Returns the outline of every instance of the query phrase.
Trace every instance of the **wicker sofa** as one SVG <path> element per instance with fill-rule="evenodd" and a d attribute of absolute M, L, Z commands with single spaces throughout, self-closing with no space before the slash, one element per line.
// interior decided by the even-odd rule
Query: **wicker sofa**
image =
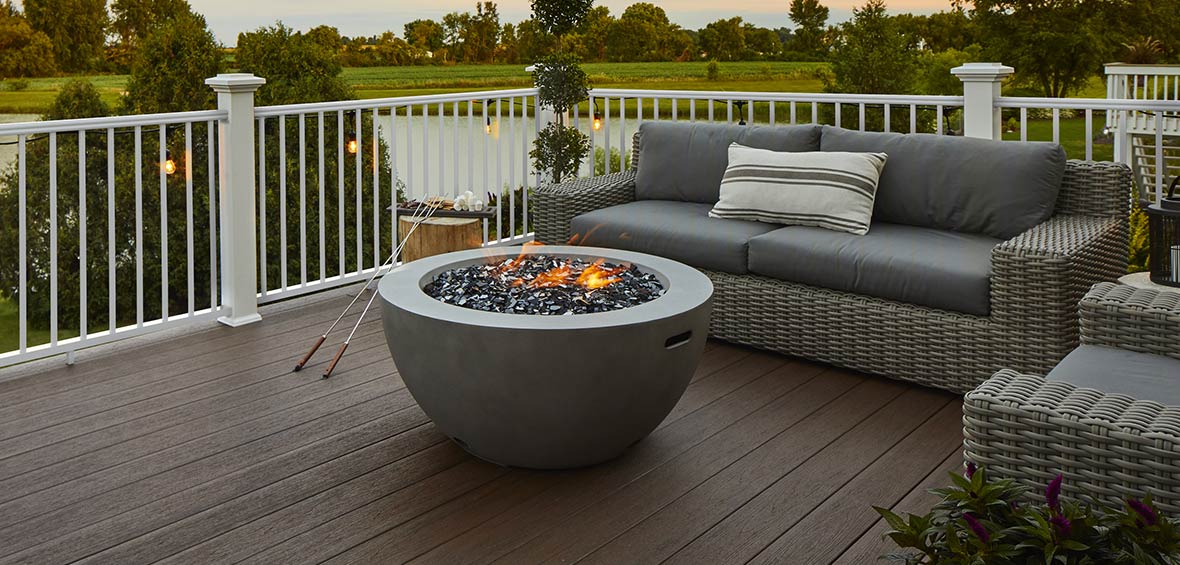
<path fill-rule="evenodd" d="M 1004 369 L 964 397 L 965 458 L 987 468 L 992 475 L 1015 478 L 1038 489 L 1059 472 L 1065 475 L 1064 493 L 1088 501 L 1120 505 L 1123 498 L 1150 495 L 1162 510 L 1180 514 L 1180 293 L 1139 289 L 1111 283 L 1097 284 L 1080 302 L 1081 346 L 1045 377 Z"/>
<path fill-rule="evenodd" d="M 1132 183 L 1129 168 L 1115 163 L 1067 161 L 1048 219 L 1013 237 L 997 241 L 982 249 L 985 312 L 969 313 L 725 268 L 689 257 L 671 257 L 693 265 L 710 277 L 715 287 L 711 335 L 721 339 L 958 392 L 968 391 L 1005 366 L 1031 372 L 1046 371 L 1077 345 L 1076 303 L 1094 282 L 1110 280 L 1125 272 L 1127 257 L 1127 214 Z M 644 122 L 635 136 L 630 170 L 537 188 L 533 202 L 536 239 L 543 243 L 564 243 L 574 238 L 580 243 L 653 252 L 644 242 L 623 232 L 610 242 L 596 236 L 597 226 L 574 233 L 570 225 L 604 210 L 637 206 L 637 179 L 653 173 L 652 166 L 645 172 L 645 132 L 652 122 Z M 701 217 L 700 222 L 752 223 Z M 644 221 L 640 210 L 634 221 Z"/>

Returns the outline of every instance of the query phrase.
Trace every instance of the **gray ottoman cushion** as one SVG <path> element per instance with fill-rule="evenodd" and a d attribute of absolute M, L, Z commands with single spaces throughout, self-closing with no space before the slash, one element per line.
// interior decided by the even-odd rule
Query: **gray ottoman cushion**
<path fill-rule="evenodd" d="M 784 280 L 970 314 L 985 316 L 989 314 L 991 250 L 1000 240 L 986 236 L 875 222 L 867 234 L 860 236 L 812 227 L 787 227 L 750 239 L 750 272 Z"/>
<path fill-rule="evenodd" d="M 1053 211 L 1064 172 L 1066 157 L 1063 149 L 1057 143 L 1007 142 L 941 135 L 862 132 L 824 126 L 820 146 L 824 151 L 885 152 L 889 160 L 880 178 L 873 220 L 878 221 L 985 234 L 1004 239 L 1012 238 L 1049 218 Z"/>
<path fill-rule="evenodd" d="M 1092 345 L 1082 345 L 1065 357 L 1047 376 L 1047 380 L 1065 382 L 1081 387 L 1096 389 L 1105 393 L 1124 394 L 1143 400 L 1152 400 L 1166 405 L 1180 406 L 1180 361 L 1169 357 L 1134 352 L 1116 348 Z"/>
<path fill-rule="evenodd" d="M 652 200 L 643 200 L 589 212 L 574 218 L 571 224 L 572 232 L 579 236 L 578 244 L 636 251 L 670 258 L 695 267 L 741 274 L 747 273 L 747 251 L 749 238 L 780 228 L 775 225 L 756 222 L 709 218 L 710 204 Z"/>
<path fill-rule="evenodd" d="M 721 181 L 728 163 L 728 148 L 734 142 L 749 147 L 779 151 L 818 151 L 820 147 L 820 127 L 811 125 L 782 127 L 680 122 L 645 122 L 640 125 L 640 157 L 636 180 L 636 197 L 640 200 L 670 200 L 713 204 L 718 200 Z"/>

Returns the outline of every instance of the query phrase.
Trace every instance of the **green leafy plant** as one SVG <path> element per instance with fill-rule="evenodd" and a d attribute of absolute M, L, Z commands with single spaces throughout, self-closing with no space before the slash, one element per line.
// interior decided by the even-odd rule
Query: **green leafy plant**
<path fill-rule="evenodd" d="M 566 117 L 569 109 L 588 97 L 588 77 L 579 65 L 576 56 L 568 54 L 557 54 L 546 57 L 538 66 L 533 76 L 538 88 L 538 98 L 541 104 L 554 111 L 555 121 L 539 132 L 530 155 L 536 170 L 543 172 L 555 183 L 576 172 L 579 164 L 589 151 L 591 144 L 589 137 L 575 128 L 566 126 Z"/>
<path fill-rule="evenodd" d="M 559 183 L 564 178 L 577 172 L 579 164 L 591 148 L 591 142 L 588 136 L 576 129 L 553 122 L 539 132 L 530 156 L 537 170 L 547 172 L 554 183 Z"/>
<path fill-rule="evenodd" d="M 720 66 L 717 60 L 714 59 L 709 61 L 706 68 L 706 79 L 709 81 L 718 81 L 720 78 Z"/>
<path fill-rule="evenodd" d="M 901 516 L 887 509 L 874 507 L 891 528 L 885 535 L 906 551 L 881 557 L 910 564 L 934 564 L 945 565 L 986 564 L 1009 565 L 1034 563 L 1057 564 L 1168 564 L 1180 561 L 1180 534 L 1175 520 L 1162 515 L 1148 498 L 1142 500 L 1128 499 L 1120 509 L 1099 508 L 1061 499 L 1063 477 L 1059 475 L 1047 485 L 1042 501 L 1033 503 L 1030 489 L 1010 479 L 988 480 L 984 471 L 969 464 L 965 474 L 950 473 L 953 486 L 931 490 L 943 499 L 927 514 Z"/>

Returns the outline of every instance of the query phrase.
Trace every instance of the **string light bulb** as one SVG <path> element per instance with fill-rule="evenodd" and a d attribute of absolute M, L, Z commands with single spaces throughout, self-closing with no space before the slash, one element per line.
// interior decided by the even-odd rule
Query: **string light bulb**
<path fill-rule="evenodd" d="M 602 116 L 600 112 L 596 111 L 593 113 L 592 126 L 593 130 L 597 131 L 602 128 Z"/>
<path fill-rule="evenodd" d="M 492 131 L 492 124 L 491 117 L 489 116 L 485 118 L 485 132 L 487 135 L 491 135 Z"/>
<path fill-rule="evenodd" d="M 355 133 L 350 132 L 347 136 L 346 147 L 349 154 L 357 154 L 359 149 L 358 144 L 357 137 Z"/>
<path fill-rule="evenodd" d="M 174 174 L 177 170 L 177 166 L 171 155 L 170 150 L 166 152 L 165 159 L 162 165 L 162 170 L 166 175 L 170 175 Z"/>

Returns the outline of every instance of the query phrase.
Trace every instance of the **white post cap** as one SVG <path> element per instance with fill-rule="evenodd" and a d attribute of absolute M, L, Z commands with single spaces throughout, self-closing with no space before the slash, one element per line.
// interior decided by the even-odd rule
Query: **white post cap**
<path fill-rule="evenodd" d="M 968 63 L 952 69 L 950 72 L 964 82 L 994 82 L 1010 76 L 1014 73 L 1014 68 L 998 63 L 984 63 Z"/>
<path fill-rule="evenodd" d="M 219 92 L 237 93 L 242 92 L 253 92 L 266 83 L 266 79 L 254 75 L 250 73 L 223 73 L 205 80 L 205 84 L 211 87 L 214 91 Z"/>

